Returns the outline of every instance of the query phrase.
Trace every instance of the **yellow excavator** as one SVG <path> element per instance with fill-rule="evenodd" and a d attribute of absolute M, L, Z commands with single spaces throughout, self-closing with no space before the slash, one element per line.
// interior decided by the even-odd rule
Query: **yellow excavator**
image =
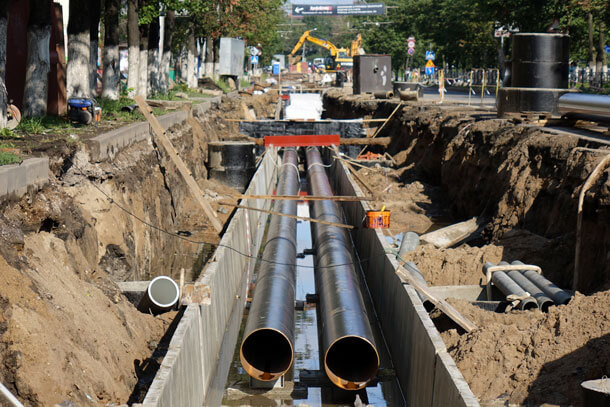
<path fill-rule="evenodd" d="M 316 29 L 305 31 L 289 55 L 289 62 L 291 65 L 299 62 L 301 56 L 294 56 L 307 40 L 330 51 L 330 56 L 326 57 L 324 64 L 326 72 L 334 72 L 352 68 L 353 66 L 353 59 L 349 54 L 353 53 L 352 49 L 340 48 L 337 47 L 329 41 L 312 36 L 310 33 Z M 360 35 L 357 36 L 360 37 L 360 47 L 362 42 Z M 355 40 L 352 44 L 353 49 Z"/>

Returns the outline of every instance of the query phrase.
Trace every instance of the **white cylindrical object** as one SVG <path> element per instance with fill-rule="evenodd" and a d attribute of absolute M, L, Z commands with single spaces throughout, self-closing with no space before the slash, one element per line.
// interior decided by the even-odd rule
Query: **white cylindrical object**
<path fill-rule="evenodd" d="M 149 311 L 156 314 L 168 311 L 173 308 L 178 301 L 179 297 L 179 286 L 174 280 L 167 276 L 157 276 L 149 284 L 146 291 L 144 311 Z"/>

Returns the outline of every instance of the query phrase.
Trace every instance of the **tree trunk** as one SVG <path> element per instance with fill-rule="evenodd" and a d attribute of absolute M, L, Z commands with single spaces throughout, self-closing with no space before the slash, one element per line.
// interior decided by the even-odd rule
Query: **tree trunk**
<path fill-rule="evenodd" d="M 145 98 L 147 97 L 148 83 L 148 46 L 149 24 L 144 24 L 139 26 L 140 33 L 139 56 L 139 78 L 138 85 L 137 94 Z"/>
<path fill-rule="evenodd" d="M 148 94 L 154 94 L 159 92 L 159 32 L 160 28 L 159 23 L 159 17 L 153 19 L 150 25 L 148 41 L 148 87 Z"/>
<path fill-rule="evenodd" d="M 140 33 L 138 25 L 138 0 L 128 0 L 128 81 L 129 97 L 133 98 L 137 92 L 139 77 L 139 55 Z"/>
<path fill-rule="evenodd" d="M 165 19 L 163 50 L 162 60 L 160 70 L 160 93 L 167 93 L 169 89 L 169 75 L 170 63 L 172 55 L 172 50 L 173 32 L 175 25 L 175 12 L 172 10 L 168 10 Z"/>
<path fill-rule="evenodd" d="M 48 74 L 50 70 L 50 57 L 49 46 L 51 30 L 50 21 L 50 6 L 48 1 L 44 0 L 32 0 L 30 4 L 30 13 L 28 25 L 27 40 L 28 50 L 26 68 L 26 74 L 23 105 L 24 109 L 23 116 L 28 117 L 38 117 L 45 116 L 47 111 L 48 85 Z"/>
<path fill-rule="evenodd" d="M 90 79 L 89 74 L 90 52 L 90 19 L 88 3 L 84 5 L 80 2 L 75 1 L 71 1 L 69 8 L 68 37 L 68 54 L 67 77 L 67 97 L 90 97 Z"/>
<path fill-rule="evenodd" d="M 220 46 L 220 40 L 219 38 L 214 40 L 213 45 L 213 77 L 215 78 L 219 76 L 220 64 L 219 66 Z"/>
<path fill-rule="evenodd" d="M 600 20 L 599 29 L 599 37 L 597 51 L 597 56 L 596 60 L 597 64 L 597 72 L 601 75 L 607 68 L 607 55 L 605 51 L 605 37 L 604 33 L 606 29 L 605 22 Z"/>
<path fill-rule="evenodd" d="M 6 40 L 8 21 L 8 12 L 10 1 L 8 0 L 0 0 L 0 129 L 6 127 L 7 121 L 7 111 L 8 97 L 5 82 L 6 56 L 7 40 Z"/>
<path fill-rule="evenodd" d="M 119 18 L 120 0 L 105 0 L 105 17 L 104 21 L 105 27 L 103 63 L 103 85 L 102 98 L 107 98 L 113 100 L 118 100 L 119 96 L 120 75 L 119 56 Z"/>
<path fill-rule="evenodd" d="M 197 87 L 196 66 L 195 68 L 196 60 L 196 49 L 194 33 L 194 28 L 191 24 L 188 35 L 187 52 L 187 87 L 195 89 Z"/>
<path fill-rule="evenodd" d="M 204 66 L 205 68 L 205 76 L 211 78 L 213 77 L 214 55 L 214 46 L 212 37 L 207 37 L 205 43 L 205 62 Z"/>
<path fill-rule="evenodd" d="M 589 11 L 587 14 L 588 22 L 588 58 L 589 68 L 593 69 L 595 64 L 594 61 L 594 49 L 593 30 L 593 17 L 592 12 Z"/>
<path fill-rule="evenodd" d="M 97 95 L 97 80 L 98 58 L 99 38 L 100 10 L 101 5 L 99 0 L 91 0 L 90 13 L 90 60 L 89 65 L 90 87 L 90 93 L 93 97 Z"/>

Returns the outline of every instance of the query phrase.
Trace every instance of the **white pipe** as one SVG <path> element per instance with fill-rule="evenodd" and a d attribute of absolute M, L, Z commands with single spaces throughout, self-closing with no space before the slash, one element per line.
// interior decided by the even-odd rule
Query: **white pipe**
<path fill-rule="evenodd" d="M 179 289 L 178 285 L 174 280 L 167 276 L 157 276 L 148 284 L 147 293 L 148 299 L 150 300 L 151 306 L 157 312 L 164 312 L 169 310 L 178 302 L 179 296 Z"/>
<path fill-rule="evenodd" d="M 0 384 L 0 392 L 5 398 L 5 399 L 9 401 L 13 407 L 24 407 L 22 403 L 1 383 Z"/>

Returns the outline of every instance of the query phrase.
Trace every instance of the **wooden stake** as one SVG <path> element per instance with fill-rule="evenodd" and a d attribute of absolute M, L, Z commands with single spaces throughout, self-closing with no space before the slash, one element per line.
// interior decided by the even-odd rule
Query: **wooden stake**
<path fill-rule="evenodd" d="M 470 332 L 478 328 L 476 325 L 468 319 L 462 315 L 453 307 L 444 300 L 436 298 L 428 291 L 428 287 L 425 286 L 411 275 L 409 271 L 404 269 L 400 264 L 396 272 L 399 276 L 412 286 L 429 301 L 467 332 Z"/>
<path fill-rule="evenodd" d="M 573 284 L 573 290 L 579 290 L 580 270 L 581 244 L 582 215 L 584 202 L 584 199 L 586 192 L 593 184 L 601 174 L 603 170 L 610 162 L 610 154 L 601 160 L 587 179 L 582 188 L 579 195 L 577 211 L 577 224 L 576 233 L 575 256 Z"/>
<path fill-rule="evenodd" d="M 275 195 L 234 195 L 233 197 L 237 199 L 251 199 L 274 200 L 290 200 L 317 201 L 321 200 L 344 201 L 350 202 L 363 201 L 373 201 L 375 198 L 368 197 L 346 196 L 315 196 L 285 195 L 281 196 Z"/>
<path fill-rule="evenodd" d="M 218 216 L 211 206 L 196 182 L 187 166 L 185 165 L 167 136 L 165 131 L 154 115 L 150 112 L 152 111 L 142 96 L 138 95 L 135 100 L 143 114 L 149 123 L 157 139 L 164 149 L 184 179 L 191 193 L 198 203 L 200 204 L 215 230 L 219 233 L 222 231 L 222 225 L 217 218 Z"/>
<path fill-rule="evenodd" d="M 267 213 L 272 215 L 283 216 L 300 220 L 309 221 L 309 222 L 325 224 L 337 227 L 352 229 L 354 228 L 354 226 L 326 221 L 311 218 L 292 215 L 279 212 L 262 209 L 229 203 L 227 202 L 218 202 L 220 205 L 243 209 L 251 210 L 256 211 Z"/>
<path fill-rule="evenodd" d="M 401 101 L 396 107 L 392 113 L 390 115 L 377 130 L 372 136 L 371 138 L 375 138 L 381 131 L 394 115 L 402 105 Z M 358 155 L 360 155 L 366 150 L 368 146 L 365 146 Z"/>

